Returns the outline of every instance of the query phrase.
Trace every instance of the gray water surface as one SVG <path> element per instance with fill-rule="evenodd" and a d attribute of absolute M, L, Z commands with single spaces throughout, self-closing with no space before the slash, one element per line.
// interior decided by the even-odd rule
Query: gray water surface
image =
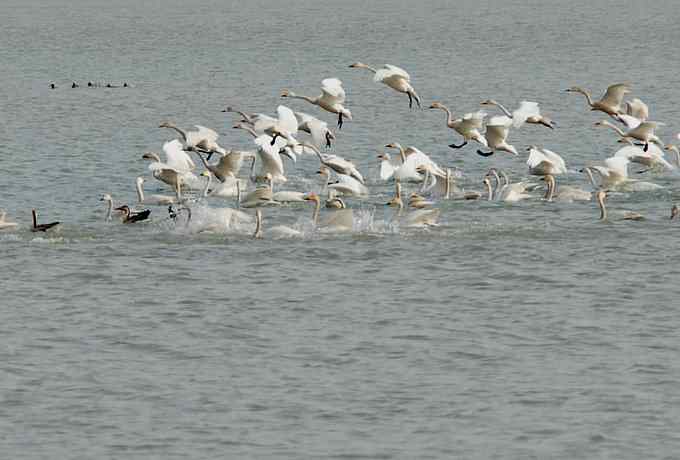
<path fill-rule="evenodd" d="M 680 87 L 676 45 L 680 40 L 676 2 L 578 1 L 477 2 L 323 1 L 6 1 L 0 7 L 3 24 L 0 43 L 0 207 L 22 224 L 18 231 L 0 233 L 0 450 L 5 458 L 404 458 L 676 458 L 680 449 L 680 383 L 677 249 L 680 229 L 667 218 L 680 193 L 676 173 L 639 176 L 664 187 L 660 191 L 613 194 L 608 202 L 614 217 L 602 224 L 595 203 L 547 203 L 537 198 L 516 204 L 442 201 L 441 227 L 407 232 L 390 227 L 392 211 L 384 209 L 393 187 L 377 182 L 376 154 L 388 141 L 417 146 L 442 165 L 461 169 L 460 187 L 480 191 L 482 174 L 491 166 L 506 168 L 516 181 L 526 177 L 526 145 L 539 144 L 563 155 L 570 171 L 559 183 L 588 187 L 578 168 L 611 155 L 619 148 L 611 132 L 591 127 L 603 115 L 589 112 L 583 98 L 561 90 L 579 83 L 599 96 L 609 84 L 627 80 L 665 126 L 660 134 L 668 142 L 680 128 L 676 121 Z M 225 147 L 252 148 L 250 137 L 231 128 L 236 118 L 220 112 L 228 105 L 255 112 L 274 113 L 282 87 L 314 96 L 327 76 L 343 80 L 353 118 L 339 133 L 333 152 L 355 160 L 369 180 L 370 199 L 349 201 L 359 219 L 351 234 L 307 233 L 303 239 L 250 239 L 248 233 L 190 234 L 166 221 L 164 208 L 154 208 L 152 224 L 128 226 L 104 222 L 100 194 L 111 193 L 118 202 L 135 203 L 134 177 L 149 174 L 141 152 L 159 149 L 173 134 L 156 126 L 167 119 L 187 128 L 197 123 L 217 129 Z M 426 106 L 438 99 L 459 114 L 479 109 L 479 101 L 492 97 L 512 108 L 522 99 L 536 100 L 559 128 L 526 126 L 510 135 L 521 156 L 478 157 L 472 145 L 455 152 L 446 145 L 460 140 L 445 125 L 441 111 L 408 110 L 407 98 L 371 81 L 369 73 L 347 68 L 358 60 L 377 66 L 390 62 L 407 69 Z M 287 163 L 288 189 L 318 189 L 317 160 L 305 156 L 294 166 Z M 305 224 L 312 210 L 305 204 L 265 210 L 265 226 Z M 33 206 L 44 221 L 63 221 L 57 232 L 38 236 L 28 231 Z M 299 100 L 284 103 L 334 122 L 335 118 Z M 621 210 L 634 210 L 648 217 L 643 223 L 616 220 Z M 87 89 L 88 80 L 132 87 Z M 161 189 L 150 177 L 147 192 Z"/>

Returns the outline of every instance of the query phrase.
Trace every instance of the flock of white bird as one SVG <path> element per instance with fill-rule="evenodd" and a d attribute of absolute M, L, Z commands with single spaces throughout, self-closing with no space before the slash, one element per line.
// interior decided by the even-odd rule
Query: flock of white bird
<path fill-rule="evenodd" d="M 350 197 L 359 202 L 369 197 L 369 190 L 363 174 L 352 161 L 327 152 L 337 137 L 326 122 L 316 116 L 279 105 L 275 115 L 249 113 L 229 107 L 224 110 L 241 117 L 234 126 L 253 137 L 254 149 L 249 151 L 226 149 L 218 144 L 218 133 L 201 125 L 194 130 L 184 130 L 167 121 L 158 126 L 174 131 L 179 136 L 163 145 L 164 157 L 152 152 L 143 154 L 152 178 L 172 190 L 171 194 L 148 194 L 144 192 L 145 177 L 136 178 L 137 206 L 162 206 L 167 208 L 167 219 L 192 232 L 245 232 L 254 236 L 293 237 L 303 235 L 305 231 L 344 232 L 355 228 L 356 216 L 345 200 Z M 630 163 L 638 163 L 646 171 L 664 172 L 680 168 L 680 151 L 676 145 L 663 143 L 655 132 L 662 123 L 649 120 L 649 107 L 639 99 L 623 100 L 631 90 L 628 83 L 610 85 L 601 99 L 593 100 L 590 92 L 579 87 L 568 88 L 567 92 L 583 94 L 591 110 L 602 112 L 609 117 L 593 124 L 612 129 L 625 145 L 601 164 L 589 164 L 580 170 L 589 183 L 585 188 L 557 184 L 556 177 L 568 173 L 566 161 L 553 151 L 533 145 L 528 147 L 528 174 L 544 179 L 540 182 L 524 181 L 512 183 L 504 171 L 492 167 L 481 180 L 485 191 L 464 191 L 455 183 L 459 173 L 440 166 L 417 147 L 390 143 L 385 146 L 390 152 L 379 153 L 379 182 L 394 182 L 394 197 L 384 205 L 395 208 L 390 225 L 421 228 L 437 225 L 440 213 L 436 204 L 442 200 L 489 200 L 513 202 L 535 198 L 547 201 L 598 201 L 601 220 L 609 218 L 605 204 L 608 192 L 614 190 L 633 192 L 659 189 L 660 185 L 630 178 Z M 462 143 L 448 145 L 457 150 L 472 142 L 478 143 L 478 155 L 489 156 L 499 151 L 518 156 L 518 149 L 508 142 L 510 131 L 531 124 L 555 130 L 555 123 L 541 113 L 538 102 L 522 101 L 513 112 L 494 100 L 481 101 L 481 106 L 497 108 L 501 113 L 490 117 L 481 110 L 455 117 L 449 108 L 439 102 L 433 102 L 428 109 L 445 111 L 446 125 L 462 138 Z M 342 82 L 336 78 L 328 78 L 321 81 L 321 93 L 314 97 L 299 95 L 287 89 L 282 90 L 281 98 L 299 99 L 337 117 L 337 129 L 341 129 L 345 120 L 352 120 Z M 350 68 L 369 70 L 373 75 L 373 80 L 407 96 L 410 108 L 421 107 L 421 98 L 413 87 L 408 72 L 389 64 L 377 69 L 357 61 Z M 276 226 L 264 228 L 261 208 L 308 202 L 314 205 L 311 222 L 296 227 Z M 318 162 L 317 179 L 310 180 L 318 191 L 280 189 L 287 182 L 286 167 L 309 155 Z M 124 223 L 141 222 L 150 219 L 151 211 L 134 209 L 126 205 L 114 207 L 112 195 L 106 194 L 101 198 L 107 205 L 106 220 L 119 219 Z M 6 220 L 6 213 L 0 209 L 0 230 L 17 228 L 17 224 Z M 46 231 L 55 227 L 55 223 L 39 225 L 34 212 L 33 231 Z M 619 218 L 641 220 L 640 214 L 625 211 Z M 406 182 L 416 188 L 407 198 L 401 194 Z M 672 206 L 671 220 L 679 215 L 678 207 Z M 244 163 L 250 167 L 247 174 L 241 174 Z M 255 208 L 254 216 L 248 209 Z"/>

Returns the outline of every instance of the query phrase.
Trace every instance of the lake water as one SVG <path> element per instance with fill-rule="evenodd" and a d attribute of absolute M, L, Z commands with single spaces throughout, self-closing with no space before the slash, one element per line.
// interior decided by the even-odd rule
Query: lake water
<path fill-rule="evenodd" d="M 671 204 L 680 197 L 677 174 L 646 174 L 638 178 L 664 186 L 658 191 L 614 194 L 607 201 L 613 215 L 625 209 L 643 213 L 648 220 L 599 222 L 594 202 L 548 203 L 537 197 L 514 205 L 475 201 L 442 201 L 440 228 L 401 232 L 390 226 L 392 185 L 378 182 L 376 155 L 389 141 L 420 147 L 440 164 L 463 171 L 458 186 L 481 191 L 483 174 L 491 165 L 506 169 L 516 181 L 527 176 L 526 145 L 538 144 L 562 154 L 570 171 L 559 183 L 587 187 L 579 168 L 612 155 L 619 147 L 612 132 L 591 127 L 604 114 L 588 112 L 584 98 L 562 90 L 580 84 L 599 96 L 610 83 L 630 81 L 635 95 L 650 105 L 653 119 L 665 122 L 660 136 L 670 142 L 678 130 L 676 105 L 679 97 L 677 2 L 589 1 L 425 1 L 202 1 L 4 0 L 0 48 L 0 204 L 22 227 L 0 234 L 0 450 L 5 458 L 357 458 L 573 458 L 676 459 L 680 447 L 679 224 L 669 220 Z M 156 126 L 168 119 L 186 128 L 199 123 L 217 130 L 224 147 L 252 148 L 250 136 L 230 128 L 237 118 L 220 111 L 229 105 L 251 112 L 274 113 L 282 87 L 314 96 L 327 76 L 343 80 L 354 120 L 346 122 L 331 152 L 353 159 L 368 178 L 371 197 L 349 201 L 357 216 L 356 232 L 341 235 L 308 232 L 304 238 L 279 240 L 267 236 L 268 225 L 306 223 L 312 210 L 307 204 L 264 210 L 265 239 L 252 240 L 249 232 L 196 234 L 172 226 L 163 208 L 154 208 L 150 224 L 126 226 L 105 222 L 100 194 L 111 193 L 117 202 L 135 203 L 134 177 L 148 174 L 142 152 L 159 149 L 173 134 Z M 492 97 L 512 108 L 522 99 L 536 100 L 559 127 L 526 126 L 509 136 L 521 155 L 477 156 L 473 144 L 455 152 L 446 145 L 458 141 L 439 111 L 409 110 L 407 98 L 373 82 L 368 72 L 347 68 L 358 59 L 378 67 L 386 62 L 407 68 L 425 106 L 438 99 L 459 114 L 479 109 L 479 101 Z M 288 189 L 318 189 L 318 162 L 311 156 L 287 165 Z M 31 208 L 37 208 L 43 222 L 61 220 L 57 232 L 37 236 L 29 231 Z M 290 107 L 318 115 L 333 124 L 335 118 L 302 101 L 284 100 Z M 86 88 L 87 80 L 131 88 Z M 147 192 L 161 188 L 149 177 Z"/>

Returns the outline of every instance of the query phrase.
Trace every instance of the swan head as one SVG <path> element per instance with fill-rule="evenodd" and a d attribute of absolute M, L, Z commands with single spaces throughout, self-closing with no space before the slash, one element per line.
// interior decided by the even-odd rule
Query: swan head
<path fill-rule="evenodd" d="M 497 101 L 496 101 L 492 99 L 488 99 L 481 102 L 480 105 L 487 106 L 493 105 L 494 106 L 498 105 Z"/>
<path fill-rule="evenodd" d="M 382 161 L 389 161 L 390 159 L 390 158 L 389 154 L 385 153 L 379 153 L 376 158 Z"/>
<path fill-rule="evenodd" d="M 444 105 L 439 102 L 433 102 L 429 107 L 429 109 L 445 109 Z"/>
<path fill-rule="evenodd" d="M 161 162 L 159 155 L 153 152 L 145 152 L 142 156 L 143 159 L 157 162 Z"/>
<path fill-rule="evenodd" d="M 200 176 L 205 177 L 210 177 L 210 172 L 207 170 L 203 171 L 200 175 Z"/>
<path fill-rule="evenodd" d="M 289 97 L 291 96 L 291 92 L 287 89 L 283 89 L 280 94 L 281 99 L 282 98 Z"/>
<path fill-rule="evenodd" d="M 174 128 L 175 126 L 173 123 L 169 122 L 162 122 L 159 126 L 159 128 Z"/>
<path fill-rule="evenodd" d="M 612 124 L 606 120 L 601 120 L 593 123 L 593 126 L 597 127 L 604 126 L 609 126 Z"/>
<path fill-rule="evenodd" d="M 395 143 L 390 143 L 385 145 L 386 148 L 390 148 L 401 149 L 402 147 L 399 143 L 393 142 Z"/>
<path fill-rule="evenodd" d="M 570 87 L 564 90 L 566 92 L 575 92 L 584 93 L 584 91 L 582 88 L 575 86 L 571 87 Z"/>
<path fill-rule="evenodd" d="M 664 150 L 671 151 L 673 151 L 677 153 L 680 153 L 680 149 L 676 145 L 672 144 L 668 144 L 664 146 Z"/>
<path fill-rule="evenodd" d="M 316 203 L 318 203 L 320 202 L 320 198 L 319 197 L 316 193 L 312 192 L 308 193 L 302 198 L 306 201 L 312 201 Z"/>
<path fill-rule="evenodd" d="M 403 202 L 401 198 L 397 196 L 396 196 L 389 201 L 385 203 L 386 206 L 403 208 Z"/>
<path fill-rule="evenodd" d="M 671 209 L 671 213 L 670 220 L 672 220 L 678 217 L 679 214 L 680 216 L 680 209 L 677 205 L 673 205 Z"/>
<path fill-rule="evenodd" d="M 107 193 L 108 194 L 103 194 L 100 199 L 100 201 L 105 202 L 111 202 L 113 201 L 111 195 Z"/>
<path fill-rule="evenodd" d="M 349 68 L 368 68 L 368 65 L 365 64 L 360 62 L 356 62 L 350 65 L 349 64 Z"/>

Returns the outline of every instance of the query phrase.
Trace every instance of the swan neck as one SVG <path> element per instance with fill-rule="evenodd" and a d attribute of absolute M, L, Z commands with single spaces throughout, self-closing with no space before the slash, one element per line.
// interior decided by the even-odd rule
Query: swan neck
<path fill-rule="evenodd" d="M 547 182 L 548 188 L 547 186 L 546 194 L 544 198 L 546 201 L 551 202 L 553 199 L 555 188 L 555 179 L 552 175 L 548 175 L 544 177 Z"/>
<path fill-rule="evenodd" d="M 260 209 L 256 209 L 256 229 L 252 237 L 257 239 L 262 238 L 262 213 Z"/>
<path fill-rule="evenodd" d="M 605 220 L 607 217 L 607 212 L 606 207 L 604 201 L 604 194 L 598 194 L 597 196 L 598 206 L 599 204 L 601 214 L 600 215 L 600 220 Z"/>
<path fill-rule="evenodd" d="M 586 90 L 581 88 L 576 88 L 575 91 L 580 93 L 585 96 L 586 99 L 588 104 L 592 107 L 594 104 L 592 97 L 589 91 Z"/>
<path fill-rule="evenodd" d="M 584 170 L 585 174 L 589 177 L 588 178 L 594 189 L 596 189 L 598 186 L 593 175 L 590 167 L 585 167 Z"/>
<path fill-rule="evenodd" d="M 312 218 L 314 226 L 317 226 L 318 224 L 319 215 L 320 211 L 320 199 L 316 199 L 315 201 L 314 199 L 315 205 Z"/>
<path fill-rule="evenodd" d="M 440 106 L 441 110 L 443 110 L 446 114 L 447 125 L 449 125 L 449 126 L 453 124 L 454 120 L 452 113 L 448 107 L 443 105 Z"/>
<path fill-rule="evenodd" d="M 186 144 L 187 140 L 187 137 L 185 131 L 176 126 L 173 125 L 169 127 L 179 133 L 182 139 Z"/>
<path fill-rule="evenodd" d="M 318 102 L 316 98 L 313 98 L 309 96 L 303 95 L 299 95 L 292 92 L 288 93 L 288 97 L 297 99 L 301 99 L 311 103 L 313 104 L 317 104 Z"/>
<path fill-rule="evenodd" d="M 512 118 L 513 118 L 513 114 L 504 106 L 501 104 L 497 102 L 495 104 L 507 117 Z"/>
<path fill-rule="evenodd" d="M 142 183 L 141 181 L 137 181 L 136 185 L 136 189 L 138 197 L 138 201 L 139 203 L 143 203 L 144 201 L 144 193 L 142 187 Z"/>
<path fill-rule="evenodd" d="M 33 228 L 37 228 L 37 217 L 35 209 L 33 209 L 32 212 L 32 216 Z"/>
<path fill-rule="evenodd" d="M 451 183 L 451 170 L 447 167 L 446 174 L 445 195 L 445 199 L 450 199 Z"/>
<path fill-rule="evenodd" d="M 107 213 L 105 219 L 106 221 L 110 221 L 112 219 L 112 215 L 113 201 L 111 200 L 107 200 Z"/>

